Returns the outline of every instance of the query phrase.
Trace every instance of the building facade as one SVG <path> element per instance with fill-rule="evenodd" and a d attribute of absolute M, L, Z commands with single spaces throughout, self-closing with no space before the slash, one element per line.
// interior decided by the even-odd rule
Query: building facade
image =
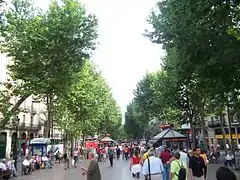
<path fill-rule="evenodd" d="M 0 129 L 0 158 L 4 157 L 9 158 L 10 154 L 13 150 L 16 139 L 17 141 L 17 147 L 20 149 L 26 150 L 28 146 L 29 140 L 35 137 L 43 136 L 46 119 L 47 115 L 46 106 L 44 102 L 39 100 L 31 94 L 20 106 L 18 115 L 10 120 L 5 129 Z M 4 83 L 10 78 L 7 73 L 7 66 L 10 62 L 10 59 L 5 56 L 4 54 L 0 54 L 0 90 L 4 90 Z M 18 101 L 18 97 L 12 97 L 10 101 L 13 105 Z M 0 113 L 0 120 L 2 117 L 1 111 Z"/>
<path fill-rule="evenodd" d="M 218 145 L 220 145 L 221 149 L 224 149 L 225 144 L 224 143 L 224 136 L 222 132 L 220 117 L 213 114 L 211 114 L 206 118 L 207 122 L 208 130 L 208 136 L 209 144 L 211 144 L 215 146 Z M 235 116 L 233 119 L 233 122 L 231 122 L 231 130 L 229 125 L 227 113 L 223 115 L 223 122 L 222 122 L 224 130 L 225 130 L 227 143 L 229 145 L 231 141 L 230 140 L 230 133 L 231 131 L 234 148 L 238 148 L 239 150 L 240 140 L 240 125 L 238 120 Z"/>

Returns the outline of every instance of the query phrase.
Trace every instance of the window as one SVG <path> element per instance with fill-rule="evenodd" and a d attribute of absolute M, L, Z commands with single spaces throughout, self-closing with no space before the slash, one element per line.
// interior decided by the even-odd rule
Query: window
<path fill-rule="evenodd" d="M 224 128 L 227 135 L 228 133 L 229 135 L 229 129 L 228 128 Z"/>
<path fill-rule="evenodd" d="M 211 117 L 211 123 L 213 123 L 214 119 L 215 118 Z"/>
<path fill-rule="evenodd" d="M 237 128 L 237 133 L 240 134 L 240 127 Z"/>
<path fill-rule="evenodd" d="M 236 134 L 235 128 L 231 128 L 231 132 L 232 134 Z"/>
<path fill-rule="evenodd" d="M 23 117 L 23 123 L 25 123 L 26 116 L 24 114 Z"/>
<path fill-rule="evenodd" d="M 215 129 L 215 134 L 218 135 L 222 134 L 222 132 L 220 128 L 219 129 Z"/>

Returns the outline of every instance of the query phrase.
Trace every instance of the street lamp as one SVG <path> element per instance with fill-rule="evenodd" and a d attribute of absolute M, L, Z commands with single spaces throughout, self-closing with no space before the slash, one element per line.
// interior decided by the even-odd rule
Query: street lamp
<path fill-rule="evenodd" d="M 17 115 L 16 120 L 15 118 L 12 122 L 12 124 L 15 128 L 15 131 L 16 135 L 14 144 L 13 155 L 14 164 L 17 171 L 17 163 L 18 157 L 17 146 L 18 132 L 18 128 L 20 119 L 19 119 Z"/>

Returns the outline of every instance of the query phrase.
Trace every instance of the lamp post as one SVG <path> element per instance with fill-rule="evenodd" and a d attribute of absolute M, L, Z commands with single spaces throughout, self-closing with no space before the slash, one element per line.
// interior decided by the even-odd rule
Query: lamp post
<path fill-rule="evenodd" d="M 17 162 L 18 158 L 17 147 L 18 131 L 18 129 L 20 118 L 19 120 L 18 115 L 15 120 L 14 118 L 13 125 L 15 126 L 15 130 L 16 136 L 14 144 L 13 156 L 14 164 L 17 171 Z"/>

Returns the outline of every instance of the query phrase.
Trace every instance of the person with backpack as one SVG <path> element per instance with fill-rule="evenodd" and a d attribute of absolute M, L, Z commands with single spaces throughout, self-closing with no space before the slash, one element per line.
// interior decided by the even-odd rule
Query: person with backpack
<path fill-rule="evenodd" d="M 187 170 L 187 166 L 185 162 L 180 159 L 181 154 L 179 152 L 175 152 L 174 156 L 174 160 L 171 163 L 171 171 L 170 169 L 171 175 L 171 180 L 187 180 L 187 174 L 188 176 Z"/>

